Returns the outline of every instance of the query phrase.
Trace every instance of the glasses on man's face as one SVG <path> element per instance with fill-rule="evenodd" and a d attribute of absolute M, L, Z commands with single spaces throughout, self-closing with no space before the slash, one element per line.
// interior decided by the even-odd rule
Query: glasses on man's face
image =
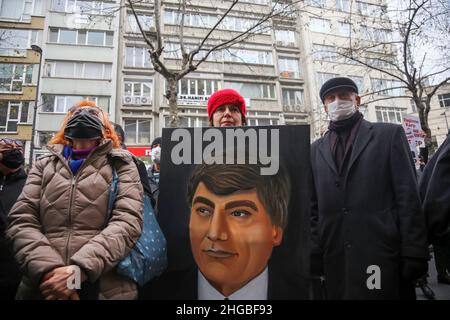
<path fill-rule="evenodd" d="M 73 107 L 69 109 L 69 111 L 72 115 L 73 116 L 77 115 L 83 111 L 85 111 L 95 116 L 99 117 L 102 112 L 102 111 L 100 108 L 96 107 Z"/>
<path fill-rule="evenodd" d="M 8 145 L 15 145 L 19 147 L 23 148 L 24 145 L 22 141 L 20 140 L 13 139 L 9 138 L 0 138 L 0 142 L 3 142 Z"/>

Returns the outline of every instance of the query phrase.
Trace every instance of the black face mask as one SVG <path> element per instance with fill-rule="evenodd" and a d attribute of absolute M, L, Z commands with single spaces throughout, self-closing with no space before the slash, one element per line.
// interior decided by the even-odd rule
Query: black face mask
<path fill-rule="evenodd" d="M 11 149 L 13 150 L 8 150 L 1 152 L 3 153 L 3 157 L 1 161 L 0 162 L 7 167 L 11 169 L 16 169 L 23 165 L 24 161 L 24 157 L 21 151 L 20 151 L 16 149 Z"/>
<path fill-rule="evenodd" d="M 71 118 L 68 122 L 64 132 L 66 138 L 87 139 L 94 139 L 102 137 L 102 131 L 103 125 L 101 121 L 97 116 L 93 115 L 87 111 L 83 110 Z"/>

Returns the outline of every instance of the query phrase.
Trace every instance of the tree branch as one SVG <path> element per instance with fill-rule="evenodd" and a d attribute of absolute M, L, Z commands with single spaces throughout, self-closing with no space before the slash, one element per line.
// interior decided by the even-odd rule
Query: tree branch
<path fill-rule="evenodd" d="M 139 29 L 146 43 L 150 48 L 150 49 L 153 53 L 155 50 L 155 48 L 152 42 L 148 36 L 147 35 L 145 30 L 142 26 L 140 22 L 137 14 L 134 7 L 133 2 L 132 0 L 127 0 L 130 7 L 135 18 Z"/>
<path fill-rule="evenodd" d="M 440 87 L 450 82 L 450 77 L 445 78 L 447 79 L 442 80 L 439 84 L 435 85 L 432 91 L 428 94 L 426 95 L 429 96 L 431 100 L 431 98 L 436 92 Z"/>
<path fill-rule="evenodd" d="M 159 58 L 160 54 L 161 55 L 163 48 L 162 44 L 161 31 L 161 4 L 160 0 L 155 0 L 155 7 L 154 5 L 155 14 L 154 12 L 155 17 L 155 21 L 156 39 L 157 43 L 156 52 Z"/>

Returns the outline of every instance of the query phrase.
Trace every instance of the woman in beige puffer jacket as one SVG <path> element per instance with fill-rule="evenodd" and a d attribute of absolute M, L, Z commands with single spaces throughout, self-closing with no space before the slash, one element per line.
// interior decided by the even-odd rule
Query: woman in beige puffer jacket
<path fill-rule="evenodd" d="M 143 192 L 138 172 L 131 154 L 125 150 L 119 149 L 120 143 L 106 115 L 102 114 L 97 116 L 103 124 L 102 135 L 74 175 L 68 160 L 63 155 L 64 144 L 50 144 L 48 148 L 51 154 L 38 160 L 30 172 L 24 189 L 10 213 L 7 235 L 12 241 L 16 258 L 21 266 L 24 276 L 17 294 L 17 299 L 79 299 L 77 291 L 62 287 L 75 266 L 80 268 L 83 282 L 80 287 L 94 287 L 96 291 L 95 297 L 99 299 L 137 299 L 137 286 L 133 281 L 118 274 L 114 268 L 131 250 L 140 236 L 142 225 Z M 109 190 L 112 180 L 112 162 L 119 177 L 117 197 L 109 220 L 107 215 Z M 61 138 L 61 133 L 78 108 L 97 108 L 89 102 L 81 102 L 69 111 L 63 127 L 51 143 L 62 141 L 72 146 L 75 139 Z"/>

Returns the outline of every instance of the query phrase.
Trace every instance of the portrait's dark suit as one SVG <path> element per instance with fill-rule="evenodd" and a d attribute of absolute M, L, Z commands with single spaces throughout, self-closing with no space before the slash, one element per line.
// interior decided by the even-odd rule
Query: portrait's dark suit
<path fill-rule="evenodd" d="M 164 273 L 161 277 L 153 280 L 147 284 L 140 290 L 139 299 L 176 300 L 197 300 L 198 294 L 198 267 L 192 267 L 184 270 Z M 293 281 L 285 277 L 286 274 L 292 274 L 285 271 L 276 270 L 277 267 L 269 268 L 268 300 L 278 300 L 303 299 L 302 292 L 302 288 L 296 287 L 297 281 Z"/>

